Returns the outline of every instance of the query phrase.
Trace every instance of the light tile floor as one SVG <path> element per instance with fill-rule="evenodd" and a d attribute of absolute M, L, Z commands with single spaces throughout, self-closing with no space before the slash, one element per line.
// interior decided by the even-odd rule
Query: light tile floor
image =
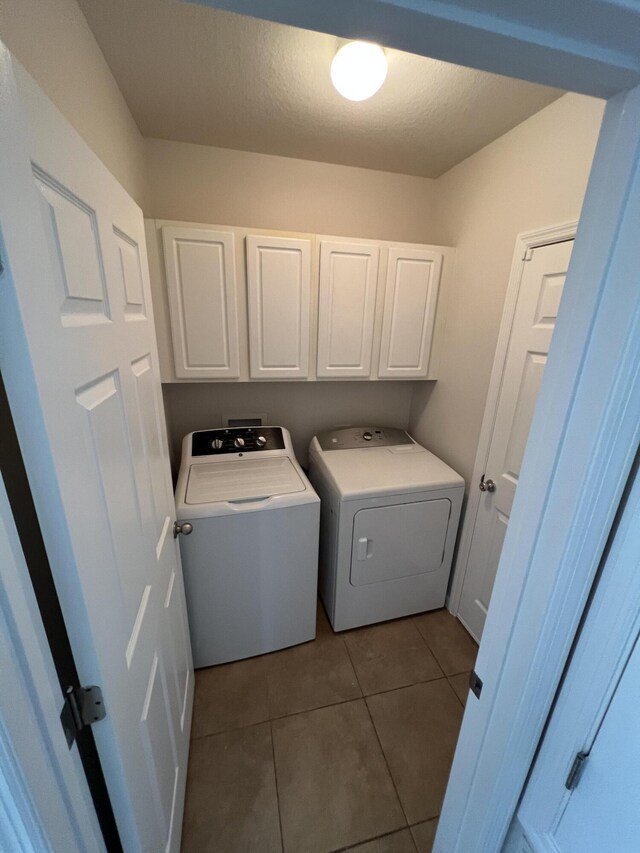
<path fill-rule="evenodd" d="M 334 635 L 320 605 L 316 641 L 253 659 L 197 671 L 195 701 L 182 846 L 183 853 L 329 853 L 347 849 L 353 853 L 427 853 L 431 849 L 468 689 L 468 679 L 478 648 L 458 622 L 445 609 Z"/>

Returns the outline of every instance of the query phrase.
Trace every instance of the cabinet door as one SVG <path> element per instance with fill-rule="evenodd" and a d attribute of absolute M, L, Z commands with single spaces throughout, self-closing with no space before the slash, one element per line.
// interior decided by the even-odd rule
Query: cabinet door
<path fill-rule="evenodd" d="M 426 249 L 410 249 L 390 248 L 387 273 L 379 371 L 378 377 L 427 377 L 428 368 L 443 255 Z"/>
<path fill-rule="evenodd" d="M 311 240 L 250 235 L 246 237 L 247 260 L 247 289 L 249 324 L 250 376 L 254 379 L 287 378 L 303 379 L 308 377 L 309 354 L 311 263 Z"/>
<path fill-rule="evenodd" d="M 376 293 L 379 258 L 379 247 L 369 245 L 322 241 L 320 249 L 320 264 L 317 373 L 318 377 L 370 377 Z"/>
<path fill-rule="evenodd" d="M 239 379 L 239 355 L 234 244 L 234 233 L 177 227 L 164 227 L 162 231 L 176 375 L 180 378 L 223 379 Z"/>

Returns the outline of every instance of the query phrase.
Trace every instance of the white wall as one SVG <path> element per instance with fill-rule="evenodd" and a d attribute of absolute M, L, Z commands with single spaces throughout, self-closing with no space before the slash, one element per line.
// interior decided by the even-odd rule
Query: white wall
<path fill-rule="evenodd" d="M 568 94 L 435 180 L 157 140 L 145 140 L 150 188 L 146 216 L 161 218 L 444 244 L 457 246 L 456 273 L 440 296 L 447 327 L 435 342 L 439 367 L 438 383 L 409 383 L 396 392 L 392 383 L 370 387 L 366 383 L 332 384 L 207 386 L 211 392 L 189 384 L 167 390 L 166 403 L 172 442 L 176 446 L 182 433 L 209 425 L 202 418 L 201 395 L 210 394 L 204 411 L 217 418 L 229 399 L 251 411 L 256 393 L 270 415 L 277 412 L 279 421 L 305 436 L 296 439 L 299 451 L 304 449 L 311 426 L 311 417 L 299 427 L 299 408 L 316 413 L 315 400 L 323 400 L 324 427 L 342 421 L 385 423 L 384 408 L 393 411 L 393 394 L 413 395 L 410 416 L 393 424 L 410 428 L 414 436 L 459 471 L 468 483 L 471 477 L 515 240 L 517 233 L 578 218 L 603 111 L 602 101 Z M 353 406 L 345 412 L 340 406 L 347 386 Z"/>
<path fill-rule="evenodd" d="M 145 139 L 150 195 L 145 210 L 146 217 L 357 237 L 427 243 L 436 243 L 433 211 L 435 181 L 431 179 L 261 154 L 153 139 Z"/>
<path fill-rule="evenodd" d="M 383 239 L 433 243 L 437 229 L 433 220 L 434 180 L 343 166 L 180 143 L 146 139 L 149 194 L 145 215 L 150 218 Z M 222 413 L 266 411 L 271 422 L 290 428 L 299 460 L 305 465 L 309 440 L 318 431 L 339 424 L 379 424 L 407 428 L 413 384 L 409 383 L 254 383 L 233 384 L 185 383 L 163 386 L 170 442 L 174 465 L 179 458 L 181 437 L 192 430 L 220 426 Z"/>
<path fill-rule="evenodd" d="M 0 7 L 0 37 L 150 217 L 452 245 L 458 246 L 457 275 L 441 299 L 447 318 L 446 336 L 435 342 L 441 356 L 439 383 L 405 383 L 399 392 L 403 401 L 416 389 L 405 426 L 467 479 L 471 475 L 516 233 L 574 218 L 579 214 L 602 112 L 602 102 L 575 95 L 566 95 L 436 180 L 273 156 L 150 139 L 143 140 L 99 48 L 75 0 L 2 0 Z M 376 393 L 367 385 L 330 383 L 319 392 L 331 420 L 371 421 L 384 400 L 391 404 L 395 393 L 387 382 Z M 272 384 L 259 393 L 285 424 L 298 423 L 297 405 L 313 411 L 316 383 L 282 395 Z M 168 416 L 178 409 L 177 431 L 200 427 L 198 392 L 173 389 L 168 399 Z M 250 408 L 255 384 L 236 386 L 215 386 L 223 403 L 233 393 L 235 401 Z M 338 403 L 348 386 L 355 406 L 346 415 Z"/>
<path fill-rule="evenodd" d="M 0 38 L 140 206 L 144 201 L 146 178 L 143 139 L 88 24 L 75 0 L 0 0 Z"/>
<path fill-rule="evenodd" d="M 335 426 L 352 424 L 393 426 L 405 429 L 408 425 L 413 382 L 364 382 L 266 383 L 254 382 L 238 384 L 207 383 L 165 384 L 163 388 L 168 423 L 170 447 L 174 469 L 179 462 L 182 437 L 190 431 L 222 426 L 222 417 L 226 415 L 239 416 L 249 413 L 266 413 L 269 423 L 286 426 L 291 432 L 296 455 L 302 465 L 306 465 L 308 444 L 315 433 Z"/>
<path fill-rule="evenodd" d="M 470 483 L 515 241 L 517 233 L 577 219 L 581 208 L 603 111 L 603 101 L 572 94 L 564 96 L 437 179 L 435 216 L 439 223 L 441 242 L 457 247 L 456 272 L 450 287 L 442 294 L 447 330 L 439 341 L 439 381 L 434 385 L 416 386 L 410 420 L 412 434 L 455 469 Z"/>

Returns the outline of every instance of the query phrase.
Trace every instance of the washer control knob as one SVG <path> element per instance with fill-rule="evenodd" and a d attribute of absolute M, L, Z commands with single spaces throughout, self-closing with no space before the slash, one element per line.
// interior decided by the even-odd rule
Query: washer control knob
<path fill-rule="evenodd" d="M 211 443 L 211 447 L 216 450 L 222 449 L 224 445 L 223 439 L 219 438 L 215 438 Z"/>
<path fill-rule="evenodd" d="M 245 439 L 240 436 L 237 436 L 234 440 L 234 446 L 238 448 L 243 448 L 245 445 Z"/>
<path fill-rule="evenodd" d="M 366 430 L 363 434 L 363 439 L 366 441 L 371 441 L 373 437 L 371 432 L 367 431 Z"/>
<path fill-rule="evenodd" d="M 267 438 L 263 435 L 258 435 L 255 442 L 258 447 L 264 447 L 267 443 Z"/>

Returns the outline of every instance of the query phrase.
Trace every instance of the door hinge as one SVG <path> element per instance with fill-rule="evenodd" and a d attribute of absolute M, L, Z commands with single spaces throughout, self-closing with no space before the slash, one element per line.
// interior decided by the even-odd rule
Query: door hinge
<path fill-rule="evenodd" d="M 576 755 L 572 764 L 565 782 L 565 786 L 567 790 L 572 791 L 577 787 L 583 772 L 589 753 L 584 751 L 580 751 Z"/>
<path fill-rule="evenodd" d="M 81 730 L 90 725 L 105 718 L 106 714 L 101 688 L 97 686 L 68 688 L 65 695 L 65 701 L 60 715 L 60 719 L 64 730 L 69 748 L 74 744 L 77 735 Z"/>
<path fill-rule="evenodd" d="M 482 691 L 483 683 L 475 671 L 472 671 L 469 678 L 469 685 L 470 689 L 479 700 Z"/>
<path fill-rule="evenodd" d="M 531 261 L 533 256 L 533 248 L 530 247 L 526 249 L 522 260 L 525 261 Z"/>

